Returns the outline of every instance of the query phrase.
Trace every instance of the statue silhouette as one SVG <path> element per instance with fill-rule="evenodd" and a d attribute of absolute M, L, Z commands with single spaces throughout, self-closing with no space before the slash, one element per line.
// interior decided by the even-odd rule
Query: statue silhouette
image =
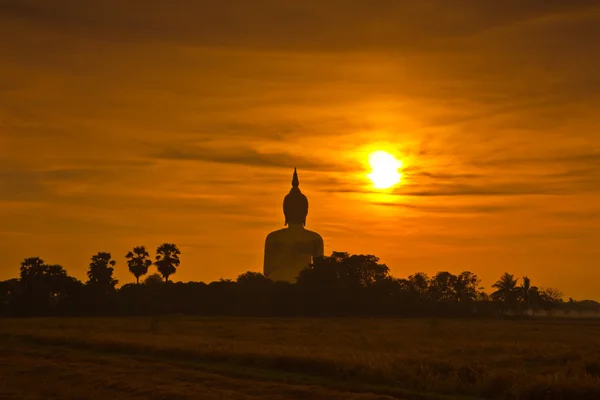
<path fill-rule="evenodd" d="M 283 208 L 286 228 L 275 231 L 268 234 L 265 243 L 264 266 L 264 275 L 271 280 L 280 281 L 295 282 L 301 270 L 309 266 L 315 257 L 324 256 L 324 243 L 322 238 L 318 233 L 305 229 L 306 219 L 308 212 L 308 201 L 305 195 L 300 192 L 297 170 L 294 169 L 291 191 L 284 197 Z"/>

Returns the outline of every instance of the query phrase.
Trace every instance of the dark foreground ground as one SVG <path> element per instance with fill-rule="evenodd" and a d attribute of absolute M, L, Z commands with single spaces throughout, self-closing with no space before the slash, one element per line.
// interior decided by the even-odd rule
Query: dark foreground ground
<path fill-rule="evenodd" d="M 541 319 L 532 321 L 482 320 L 309 319 L 249 319 L 166 317 L 160 318 L 105 319 L 0 319 L 0 399 L 261 399 L 435 399 L 452 398 L 547 399 L 600 399 L 600 319 Z"/>

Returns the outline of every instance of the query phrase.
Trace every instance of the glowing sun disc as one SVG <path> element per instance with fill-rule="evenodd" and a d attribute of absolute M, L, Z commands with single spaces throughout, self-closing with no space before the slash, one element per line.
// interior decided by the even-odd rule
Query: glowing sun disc
<path fill-rule="evenodd" d="M 372 170 L 367 176 L 372 182 L 375 189 L 387 189 L 397 185 L 400 181 L 403 175 L 397 170 L 402 167 L 402 163 L 389 153 L 382 151 L 377 151 L 369 154 L 369 164 Z"/>

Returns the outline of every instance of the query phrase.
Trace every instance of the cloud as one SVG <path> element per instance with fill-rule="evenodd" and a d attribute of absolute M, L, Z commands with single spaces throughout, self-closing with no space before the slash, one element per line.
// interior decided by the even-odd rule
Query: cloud
<path fill-rule="evenodd" d="M 592 210 L 585 209 L 585 211 L 576 211 L 575 212 L 576 208 L 570 209 L 561 209 L 560 211 L 556 211 L 548 212 L 547 215 L 552 218 L 560 219 L 566 221 L 577 222 L 577 224 L 584 223 L 596 224 L 600 219 L 600 210 L 596 209 L 590 209 Z"/>
<path fill-rule="evenodd" d="M 458 173 L 436 172 L 425 171 L 420 167 L 410 167 L 403 169 L 403 175 L 409 178 L 430 178 L 434 180 L 443 181 L 449 181 L 471 179 L 469 180 L 486 178 L 486 176 L 482 174 L 472 173 Z"/>
<path fill-rule="evenodd" d="M 491 205 L 485 204 L 475 205 L 477 204 L 462 205 L 450 204 L 442 206 L 430 205 L 426 205 L 407 203 L 383 202 L 373 202 L 370 204 L 391 207 L 404 208 L 426 213 L 443 214 L 489 214 L 521 209 L 523 206 L 513 205 Z"/>
<path fill-rule="evenodd" d="M 489 166 L 500 167 L 528 167 L 541 165 L 546 166 L 550 164 L 563 167 L 571 168 L 576 167 L 600 166 L 600 147 L 598 151 L 567 154 L 560 150 L 555 155 L 547 154 L 543 156 L 523 157 L 498 157 L 481 160 L 474 160 L 472 165 L 485 167 Z"/>
<path fill-rule="evenodd" d="M 80 185 L 87 187 L 96 187 L 101 189 L 123 175 L 123 170 L 130 166 L 150 165 L 148 163 L 128 162 L 122 162 L 107 166 L 81 167 L 60 167 L 45 169 L 27 169 L 22 166 L 3 166 L 4 171 L 0 172 L 0 201 L 23 201 L 34 202 L 54 200 L 63 196 L 68 197 L 70 191 L 65 188 Z"/>
<path fill-rule="evenodd" d="M 38 180 L 28 181 L 20 179 L 16 176 L 4 173 L 5 174 L 0 174 L 0 201 L 21 202 L 31 201 L 33 202 L 38 201 L 46 196 L 49 192 L 43 182 Z"/>
<path fill-rule="evenodd" d="M 151 157 L 160 159 L 177 160 L 208 162 L 237 165 L 260 167 L 292 168 L 297 167 L 305 170 L 320 171 L 337 170 L 335 165 L 292 154 L 280 152 L 263 152 L 247 147 L 237 147 L 223 148 L 199 146 L 192 147 L 188 146 L 184 148 L 164 148 L 151 154 Z"/>
<path fill-rule="evenodd" d="M 555 155 L 546 153 L 542 156 L 522 157 L 503 157 L 472 161 L 474 165 L 488 170 L 501 169 L 506 174 L 517 174 L 521 171 L 527 171 L 528 179 L 536 179 L 538 183 L 542 182 L 556 186 L 562 186 L 565 191 L 573 193 L 595 193 L 600 192 L 600 152 L 596 151 L 590 152 L 573 152 L 557 151 Z"/>
<path fill-rule="evenodd" d="M 508 184 L 486 184 L 481 186 L 460 184 L 439 184 L 427 186 L 417 185 L 402 185 L 387 194 L 392 196 L 423 197 L 461 196 L 470 197 L 524 196 L 566 195 L 570 193 L 565 189 L 557 185 L 536 185 L 528 183 L 522 183 L 516 182 Z M 322 191 L 330 193 L 348 193 L 371 194 L 382 194 L 376 190 L 345 187 L 323 189 Z"/>
<path fill-rule="evenodd" d="M 206 3 L 199 3 L 188 0 L 173 1 L 168 4 L 158 0 L 133 0 L 126 2 L 108 0 L 92 8 L 85 1 L 69 0 L 52 5 L 42 0 L 4 0 L 2 14 L 4 18 L 24 20 L 70 35 L 84 35 L 117 42 L 130 41 L 175 41 L 207 46 L 255 48 L 294 51 L 344 51 L 360 49 L 391 49 L 417 52 L 433 48 L 443 51 L 447 43 L 439 40 L 461 38 L 528 20 L 585 11 L 598 4 L 587 0 L 548 3 L 540 0 L 531 1 L 526 4 L 515 0 L 492 4 L 469 0 L 449 3 L 442 0 L 427 2 L 384 0 L 376 2 L 361 0 L 349 3 L 342 0 L 292 2 L 280 3 L 269 0 L 246 1 L 240 0 Z"/>

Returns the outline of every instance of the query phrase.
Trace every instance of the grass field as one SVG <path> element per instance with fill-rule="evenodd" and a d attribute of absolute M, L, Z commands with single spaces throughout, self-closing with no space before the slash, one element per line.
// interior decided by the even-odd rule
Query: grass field
<path fill-rule="evenodd" d="M 191 398 L 214 399 L 427 399 L 431 398 L 600 399 L 600 319 L 545 319 L 522 321 L 498 320 L 302 319 L 249 319 L 227 318 L 160 317 L 156 318 L 66 319 L 0 319 L 0 398 L 38 398 L 87 399 L 112 398 L 184 399 Z"/>

